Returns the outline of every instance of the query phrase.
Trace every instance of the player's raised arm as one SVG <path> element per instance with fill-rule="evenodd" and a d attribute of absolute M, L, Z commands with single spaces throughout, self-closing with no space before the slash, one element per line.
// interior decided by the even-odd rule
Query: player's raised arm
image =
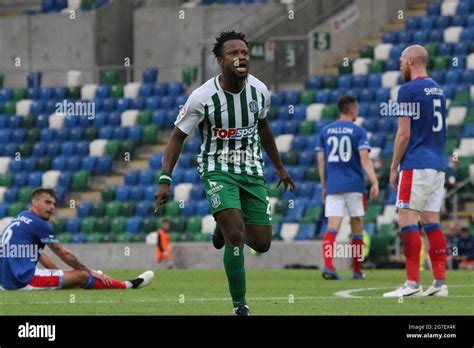
<path fill-rule="evenodd" d="M 276 173 L 280 179 L 277 185 L 278 188 L 282 182 L 284 186 L 284 191 L 286 191 L 289 186 L 291 192 L 296 192 L 296 187 L 292 179 L 284 167 L 279 154 L 278 151 L 273 134 L 267 119 L 265 118 L 259 121 L 258 128 L 260 140 L 262 145 L 264 149 L 268 155 L 271 161 L 274 166 Z"/>
<path fill-rule="evenodd" d="M 369 150 L 365 149 L 363 149 L 359 151 L 362 166 L 369 179 L 371 183 L 370 195 L 370 199 L 373 200 L 377 199 L 379 192 L 379 185 L 372 161 L 369 156 Z"/>
<path fill-rule="evenodd" d="M 393 156 L 390 173 L 390 185 L 396 192 L 397 188 L 398 170 L 401 161 L 404 156 L 410 140 L 410 121 L 411 121 L 409 117 L 400 117 L 398 121 L 398 128 L 394 144 L 394 151 Z"/>

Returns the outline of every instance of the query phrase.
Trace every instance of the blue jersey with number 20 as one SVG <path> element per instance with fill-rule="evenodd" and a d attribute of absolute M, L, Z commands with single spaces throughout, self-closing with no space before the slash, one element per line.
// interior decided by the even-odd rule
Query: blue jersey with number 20
<path fill-rule="evenodd" d="M 370 150 L 366 131 L 352 122 L 342 121 L 338 120 L 324 127 L 321 131 L 316 151 L 323 151 L 325 160 L 325 174 L 327 189 L 327 194 L 355 192 L 364 192 L 365 190 L 363 171 L 361 164 L 359 151 L 365 149 Z"/>

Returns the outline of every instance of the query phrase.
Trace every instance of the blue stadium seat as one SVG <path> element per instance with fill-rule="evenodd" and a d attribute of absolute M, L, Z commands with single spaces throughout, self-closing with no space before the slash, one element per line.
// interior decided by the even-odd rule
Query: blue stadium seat
<path fill-rule="evenodd" d="M 468 17 L 467 23 L 467 27 L 470 28 L 474 28 L 474 14 L 470 14 Z"/>
<path fill-rule="evenodd" d="M 427 41 L 429 36 L 429 31 L 425 30 L 418 30 L 414 32 L 413 39 L 413 43 L 416 44 L 422 45 L 426 44 Z"/>
<path fill-rule="evenodd" d="M 304 180 L 305 172 L 306 171 L 299 166 L 289 166 L 288 165 L 287 170 L 289 174 L 295 182 L 298 181 L 302 181 Z"/>
<path fill-rule="evenodd" d="M 4 102 L 10 100 L 12 95 L 12 90 L 8 88 L 4 88 L 0 89 L 0 101 Z"/>
<path fill-rule="evenodd" d="M 148 110 L 153 111 L 158 110 L 160 107 L 160 97 L 156 96 L 150 96 L 146 98 L 145 108 Z"/>
<path fill-rule="evenodd" d="M 38 115 L 32 114 L 35 116 L 37 116 L 35 120 L 35 126 L 40 129 L 47 128 L 49 125 L 49 115 L 41 114 L 42 115 Z"/>
<path fill-rule="evenodd" d="M 139 186 L 132 186 L 130 192 L 130 200 L 133 201 L 137 202 L 142 200 L 144 197 L 144 191 L 143 186 L 137 185 Z"/>
<path fill-rule="evenodd" d="M 77 156 L 71 156 L 73 157 L 68 157 L 66 161 L 66 166 L 65 170 L 74 172 L 79 170 L 81 165 L 81 157 Z"/>
<path fill-rule="evenodd" d="M 5 203 L 15 203 L 17 200 L 19 189 L 17 188 L 9 188 L 4 192 L 3 201 Z"/>
<path fill-rule="evenodd" d="M 353 88 L 365 88 L 367 85 L 367 76 L 365 75 L 354 75 L 353 78 L 353 82 L 352 84 Z"/>
<path fill-rule="evenodd" d="M 341 88 L 348 89 L 352 87 L 352 76 L 354 75 L 347 74 L 345 75 L 340 75 L 338 78 L 338 88 Z"/>
<path fill-rule="evenodd" d="M 172 109 L 174 106 L 174 97 L 172 96 L 163 96 L 161 99 L 160 103 L 161 107 L 168 109 Z"/>
<path fill-rule="evenodd" d="M 87 239 L 87 236 L 83 233 L 77 232 L 79 233 L 73 234 L 71 241 L 71 243 L 76 244 L 81 244 L 86 243 Z"/>
<path fill-rule="evenodd" d="M 152 205 L 150 201 L 141 201 L 136 204 L 135 213 L 136 216 L 141 217 L 146 217 L 150 215 L 150 210 L 151 205 Z"/>
<path fill-rule="evenodd" d="M 40 172 L 30 172 L 30 174 L 28 176 L 28 186 L 35 187 L 40 187 L 42 184 L 42 173 Z"/>
<path fill-rule="evenodd" d="M 333 89 L 335 90 L 331 90 L 330 94 L 329 103 L 334 104 L 336 104 L 341 96 L 344 94 L 344 90 L 338 89 Z"/>
<path fill-rule="evenodd" d="M 173 97 L 175 98 L 183 94 L 184 90 L 184 87 L 182 82 L 172 82 L 168 84 L 168 95 Z"/>
<path fill-rule="evenodd" d="M 185 105 L 187 101 L 188 97 L 187 95 L 181 95 L 175 98 L 175 105 L 179 107 L 181 107 Z"/>
<path fill-rule="evenodd" d="M 463 42 L 470 42 L 474 40 L 474 28 L 467 28 L 463 30 L 460 37 L 460 41 Z"/>
<path fill-rule="evenodd" d="M 271 96 L 271 105 L 275 107 L 283 106 L 285 97 L 283 92 L 276 91 L 278 92 L 274 92 Z"/>
<path fill-rule="evenodd" d="M 116 105 L 116 111 L 120 112 L 121 113 L 131 108 L 132 102 L 133 102 L 131 98 L 121 98 L 117 100 Z"/>
<path fill-rule="evenodd" d="M 128 131 L 126 127 L 114 127 L 113 132 L 113 139 L 121 140 L 125 140 L 127 137 L 127 135 Z"/>
<path fill-rule="evenodd" d="M 154 172 L 151 170 L 143 170 L 139 172 L 138 177 L 138 184 L 140 185 L 149 186 L 147 185 L 152 185 L 153 183 Z"/>
<path fill-rule="evenodd" d="M 432 71 L 431 70 L 430 75 L 433 79 L 435 81 L 439 84 L 441 85 L 445 83 L 445 72 L 443 71 Z"/>
<path fill-rule="evenodd" d="M 457 56 L 462 55 L 467 55 L 469 52 L 469 44 L 465 42 L 460 42 L 454 45 L 454 47 L 453 54 Z"/>
<path fill-rule="evenodd" d="M 290 118 L 288 105 L 284 105 L 279 107 L 278 106 L 277 113 L 277 119 L 280 120 L 285 121 L 289 119 Z"/>
<path fill-rule="evenodd" d="M 459 26 L 463 27 L 466 26 L 467 22 L 467 15 L 458 13 L 458 14 L 452 17 L 450 26 Z M 460 6 L 466 4 L 464 3 L 459 3 L 458 6 L 458 11 Z M 468 12 L 470 11 L 466 12 L 464 13 L 470 13 Z"/>
<path fill-rule="evenodd" d="M 72 234 L 78 234 L 80 230 L 80 219 L 76 218 L 72 219 L 70 219 L 66 220 L 65 227 L 65 231 Z"/>
<path fill-rule="evenodd" d="M 437 2 L 432 3 L 428 4 L 427 9 L 427 15 L 432 16 L 439 16 L 441 12 L 441 3 Z"/>
<path fill-rule="evenodd" d="M 196 203 L 196 215 L 203 216 L 210 214 L 210 210 L 209 206 L 208 201 L 204 199 L 205 200 L 201 200 Z"/>
<path fill-rule="evenodd" d="M 83 140 L 85 141 L 80 141 L 76 142 L 76 154 L 79 156 L 87 156 L 89 153 L 89 141 Z"/>
<path fill-rule="evenodd" d="M 150 84 L 156 83 L 156 82 L 158 78 L 159 69 L 157 68 L 148 68 L 144 70 L 142 74 L 143 83 Z"/>
<path fill-rule="evenodd" d="M 152 117 L 152 123 L 155 124 L 162 126 L 165 124 L 166 119 L 167 115 L 167 111 L 163 110 L 165 109 L 161 109 L 153 112 Z"/>
<path fill-rule="evenodd" d="M 474 70 L 466 70 L 462 72 L 462 83 L 467 84 L 474 84 Z"/>
<path fill-rule="evenodd" d="M 291 120 L 289 120 L 284 122 L 284 134 L 297 134 L 298 130 L 298 123 L 295 122 Z"/>
<path fill-rule="evenodd" d="M 136 184 L 138 183 L 139 171 L 137 170 L 131 170 L 126 173 L 125 172 L 124 179 L 125 185 L 132 186 L 138 185 Z"/>
<path fill-rule="evenodd" d="M 111 171 L 113 162 L 113 156 L 109 155 L 105 155 L 107 156 L 102 156 L 97 159 L 96 163 L 96 167 L 95 169 L 96 173 L 101 174 L 107 174 Z"/>
<path fill-rule="evenodd" d="M 64 122 L 63 126 L 67 128 L 72 128 L 77 126 L 78 122 L 78 118 L 74 115 L 67 115 L 64 120 Z"/>
<path fill-rule="evenodd" d="M 156 153 L 154 154 L 153 154 L 149 162 L 150 168 L 154 170 L 159 170 L 161 169 L 163 156 L 161 153 Z"/>
<path fill-rule="evenodd" d="M 382 74 L 380 73 L 373 73 L 368 75 L 368 87 L 371 88 L 376 88 L 381 87 L 381 82 L 382 84 L 381 78 L 382 80 Z"/>
<path fill-rule="evenodd" d="M 185 202 L 184 206 L 181 210 L 181 216 L 184 216 L 188 217 L 196 215 L 195 214 L 196 206 L 196 202 L 192 200 L 190 200 Z"/>
<path fill-rule="evenodd" d="M 451 17 L 449 16 L 440 16 L 436 18 L 435 23 L 435 28 L 437 28 L 439 30 L 443 30 L 450 26 Z"/>
<path fill-rule="evenodd" d="M 72 182 L 72 173 L 70 172 L 62 172 L 59 177 L 58 180 L 58 185 L 64 187 L 69 188 Z"/>
<path fill-rule="evenodd" d="M 388 59 L 390 60 L 386 61 L 384 69 L 386 70 L 384 71 L 399 71 L 400 69 L 400 65 L 399 59 Z"/>
<path fill-rule="evenodd" d="M 317 145 L 319 142 L 319 134 L 316 134 L 309 136 L 306 140 L 305 150 L 308 151 L 315 151 L 315 149 Z"/>
<path fill-rule="evenodd" d="M 47 101 L 53 98 L 54 96 L 54 89 L 51 87 L 41 87 L 39 93 L 39 98 L 42 100 Z"/>
<path fill-rule="evenodd" d="M 0 129 L 0 144 L 5 144 L 10 142 L 12 135 L 12 131 L 9 129 Z"/>
<path fill-rule="evenodd" d="M 174 110 L 168 110 L 167 113 L 167 115 L 164 126 L 165 128 L 172 129 L 176 120 L 177 115 L 176 114 Z"/>
<path fill-rule="evenodd" d="M 55 87 L 53 93 L 53 98 L 56 99 L 66 99 L 67 95 L 68 89 L 67 87 Z"/>
<path fill-rule="evenodd" d="M 76 213 L 78 218 L 85 218 L 89 216 L 92 205 L 92 203 L 88 201 L 84 201 L 86 202 L 81 202 L 81 204 L 77 205 L 76 209 L 77 207 Z"/>
<path fill-rule="evenodd" d="M 386 134 L 384 133 L 374 133 L 371 138 L 369 142 L 371 147 L 378 147 L 382 148 L 384 143 L 385 143 Z"/>
<path fill-rule="evenodd" d="M 394 141 L 392 140 L 388 140 L 385 144 L 382 151 L 381 156 L 384 158 L 390 156 L 394 155 L 393 154 Z"/>
<path fill-rule="evenodd" d="M 470 123 L 465 125 L 464 130 L 462 136 L 464 138 L 474 138 L 474 123 Z"/>
<path fill-rule="evenodd" d="M 37 88 L 28 88 L 27 90 L 26 97 L 27 99 L 34 100 L 38 99 L 39 95 L 39 89 Z"/>
<path fill-rule="evenodd" d="M 93 105 L 94 103 L 95 111 L 98 112 L 105 112 L 103 105 L 104 105 L 104 98 L 96 98 L 92 100 Z"/>
<path fill-rule="evenodd" d="M 191 167 L 192 160 L 194 156 L 192 154 L 188 153 L 182 153 L 179 158 L 178 163 L 177 163 L 180 168 L 187 169 Z"/>
<path fill-rule="evenodd" d="M 103 111 L 107 111 L 111 112 L 115 110 L 116 102 L 114 98 L 105 98 L 107 99 L 103 99 Z"/>
<path fill-rule="evenodd" d="M 450 84 L 456 84 L 460 83 L 462 75 L 462 71 L 458 70 L 450 70 L 446 72 L 445 77 L 445 83 Z"/>
<path fill-rule="evenodd" d="M 149 202 L 154 202 L 155 200 L 154 196 L 157 190 L 158 186 L 159 185 L 149 185 L 151 186 L 147 186 L 144 191 L 144 200 L 148 201 Z"/>
<path fill-rule="evenodd" d="M 453 44 L 449 43 L 442 43 L 438 46 L 438 50 L 437 54 L 439 55 L 443 55 L 447 56 L 452 54 L 453 48 Z"/>
<path fill-rule="evenodd" d="M 270 166 L 270 164 L 265 166 L 264 176 L 267 183 L 273 183 L 277 181 L 276 176 L 276 174 L 272 167 L 271 169 Z"/>
<path fill-rule="evenodd" d="M 9 116 L 8 118 L 8 122 L 7 127 L 11 129 L 15 129 L 20 128 L 22 120 L 22 117 L 20 116 Z"/>
<path fill-rule="evenodd" d="M 102 84 L 104 85 L 99 85 L 96 90 L 96 94 L 95 97 L 98 98 L 104 99 L 109 97 L 111 89 L 112 88 L 108 85 Z"/>
<path fill-rule="evenodd" d="M 364 88 L 361 92 L 359 98 L 360 101 L 363 102 L 371 103 L 373 101 L 374 97 L 374 90 L 369 88 Z"/>
<path fill-rule="evenodd" d="M 205 198 L 205 191 L 203 185 L 194 185 L 192 188 L 190 193 L 191 199 L 197 201 Z"/>
<path fill-rule="evenodd" d="M 311 198 L 313 194 L 314 186 L 312 182 L 303 182 L 297 187 L 298 191 L 297 190 L 298 197 L 300 197 Z"/>
<path fill-rule="evenodd" d="M 132 103 L 131 108 L 134 109 L 139 110 L 143 110 L 145 107 L 145 98 L 140 97 L 136 97 L 138 98 L 132 99 Z"/>
<path fill-rule="evenodd" d="M 74 156 L 76 151 L 76 143 L 72 141 L 67 141 L 61 144 L 61 155 L 64 156 L 68 157 L 70 156 Z"/>
<path fill-rule="evenodd" d="M 135 216 L 128 218 L 126 221 L 125 228 L 126 232 L 134 234 L 137 234 L 140 230 L 141 221 L 142 221 L 141 217 L 137 216 Z"/>
<path fill-rule="evenodd" d="M 20 128 L 12 131 L 11 137 L 10 141 L 13 142 L 17 143 L 21 143 L 24 141 L 26 134 L 26 129 L 22 128 Z"/>
<path fill-rule="evenodd" d="M 113 135 L 113 130 L 114 128 L 110 126 L 105 126 L 101 128 L 100 127 L 98 138 L 101 139 L 112 139 Z"/>
<path fill-rule="evenodd" d="M 9 143 L 2 147 L 3 149 L 3 153 L 2 151 L 3 156 L 6 156 L 11 157 L 15 156 L 17 145 L 16 143 Z M 21 161 L 13 161 L 9 163 L 9 170 L 15 172 L 15 169 L 11 169 L 14 168 L 20 168 L 21 166 Z M 16 167 L 11 163 L 15 162 L 17 165 Z"/>
<path fill-rule="evenodd" d="M 306 84 L 306 88 L 309 89 L 319 89 L 323 86 L 322 85 L 324 78 L 323 76 L 311 76 L 308 80 Z"/>
<path fill-rule="evenodd" d="M 36 168 L 37 162 L 37 158 L 35 157 L 31 157 L 23 159 L 22 171 L 29 172 L 33 172 Z M 40 185 L 37 186 L 41 186 L 41 183 Z"/>
<path fill-rule="evenodd" d="M 47 128 L 43 129 L 42 129 L 40 133 L 40 141 L 45 142 L 50 142 L 54 140 L 55 136 L 55 129 Z"/>
<path fill-rule="evenodd" d="M 394 44 L 398 43 L 398 32 L 394 31 L 386 31 L 383 35 L 382 39 L 384 43 L 389 43 Z"/>
<path fill-rule="evenodd" d="M 298 164 L 301 166 L 306 166 L 306 167 L 310 166 L 314 166 L 316 163 L 316 153 L 313 148 L 313 150 L 306 151 L 302 151 L 300 154 L 298 161 Z"/>
<path fill-rule="evenodd" d="M 389 88 L 381 88 L 376 90 L 376 94 L 375 99 L 376 103 L 388 102 L 391 96 L 391 89 Z"/>
<path fill-rule="evenodd" d="M 86 156 L 86 157 L 81 158 L 81 165 L 80 169 L 85 171 L 92 172 L 94 171 L 96 164 L 97 157 L 90 156 Z"/>
<path fill-rule="evenodd" d="M 425 16 L 420 18 L 419 27 L 421 30 L 425 30 L 432 31 L 430 30 L 434 29 L 434 25 L 436 17 L 434 16 Z"/>
<path fill-rule="evenodd" d="M 377 118 L 366 118 L 363 123 L 362 126 L 367 132 L 375 132 L 377 127 Z"/>
<path fill-rule="evenodd" d="M 295 106 L 293 114 L 290 114 L 291 119 L 295 121 L 304 121 L 306 116 L 306 110 L 307 106 L 305 105 L 297 105 L 299 106 Z"/>
<path fill-rule="evenodd" d="M 302 206 L 298 206 L 295 204 L 296 205 L 292 208 L 289 208 L 287 214 L 284 219 L 283 221 L 286 222 L 298 222 L 302 219 L 304 212 L 305 208 Z"/>
<path fill-rule="evenodd" d="M 433 29 L 435 30 L 431 30 L 429 36 L 429 41 L 434 42 L 442 42 L 443 40 L 443 30 L 441 29 Z"/>
<path fill-rule="evenodd" d="M 332 92 L 328 89 L 322 89 L 324 90 L 319 90 L 316 94 L 316 103 L 326 104 L 329 103 L 330 97 L 330 92 Z"/>
<path fill-rule="evenodd" d="M 301 151 L 305 149 L 307 140 L 307 137 L 303 136 L 295 136 L 293 140 L 291 148 L 296 151 Z"/>
<path fill-rule="evenodd" d="M 28 180 L 28 173 L 26 172 L 17 172 L 14 178 L 13 186 L 16 187 L 21 188 L 27 186 Z"/>
<path fill-rule="evenodd" d="M 298 232 L 299 233 L 295 236 L 294 240 L 311 240 L 315 238 L 316 230 L 316 225 L 314 224 L 300 224 Z"/>
<path fill-rule="evenodd" d="M 116 188 L 115 197 L 116 200 L 119 201 L 129 201 L 131 188 L 130 186 L 124 185 L 125 186 L 120 186 Z"/>
<path fill-rule="evenodd" d="M 150 83 L 145 83 L 140 86 L 139 91 L 138 93 L 139 97 L 146 98 L 154 94 L 154 84 Z"/>
<path fill-rule="evenodd" d="M 154 85 L 154 89 L 153 94 L 159 96 L 164 96 L 168 94 L 168 84 L 166 83 L 158 83 Z"/>
<path fill-rule="evenodd" d="M 186 153 L 195 154 L 197 154 L 199 151 L 201 145 L 199 137 L 196 136 L 189 139 L 188 140 L 186 144 Z"/>
<path fill-rule="evenodd" d="M 186 180 L 184 182 L 192 183 L 195 184 L 199 184 L 201 180 L 199 175 L 196 169 L 194 168 L 190 168 L 192 169 L 186 169 L 185 172 L 185 176 Z"/>
<path fill-rule="evenodd" d="M 60 143 L 56 142 L 49 142 L 51 143 L 47 143 L 47 152 L 49 156 L 54 158 L 55 157 L 59 155 L 60 151 Z"/>
<path fill-rule="evenodd" d="M 6 218 L 8 207 L 8 205 L 3 203 L 0 203 L 0 219 L 4 218 L 5 216 Z"/>
<path fill-rule="evenodd" d="M 389 117 L 379 118 L 377 125 L 377 132 L 388 133 L 390 133 L 392 130 L 392 119 Z"/>
<path fill-rule="evenodd" d="M 415 17 L 410 17 L 405 20 L 405 30 L 417 30 L 419 27 L 419 17 L 413 16 Z"/>

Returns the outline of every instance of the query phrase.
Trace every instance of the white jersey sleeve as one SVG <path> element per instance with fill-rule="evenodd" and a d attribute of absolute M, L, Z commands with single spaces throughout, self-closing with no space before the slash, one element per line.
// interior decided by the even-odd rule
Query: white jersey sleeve
<path fill-rule="evenodd" d="M 174 124 L 177 127 L 183 132 L 187 134 L 191 134 L 194 130 L 204 118 L 204 106 L 199 100 L 197 93 L 192 93 L 187 100 L 184 106 L 182 107 Z"/>
<path fill-rule="evenodd" d="M 264 98 L 263 109 L 259 116 L 259 120 L 264 119 L 266 118 L 270 108 L 270 98 L 271 100 L 270 94 L 268 90 L 264 84 L 262 82 L 263 87 L 262 94 Z"/>

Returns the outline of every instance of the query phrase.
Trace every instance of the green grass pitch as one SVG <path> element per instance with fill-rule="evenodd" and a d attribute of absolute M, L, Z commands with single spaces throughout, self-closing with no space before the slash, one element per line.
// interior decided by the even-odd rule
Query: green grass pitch
<path fill-rule="evenodd" d="M 383 292 L 395 289 L 404 280 L 404 270 L 373 270 L 365 271 L 369 279 L 360 281 L 351 280 L 349 271 L 341 272 L 345 279 L 338 281 L 329 281 L 322 279 L 319 270 L 248 270 L 247 275 L 247 299 L 253 315 L 472 315 L 474 311 L 474 272 L 464 271 L 448 272 L 447 277 L 449 287 L 450 297 L 446 298 L 405 298 L 401 304 L 398 299 L 381 298 Z M 158 270 L 152 284 L 147 288 L 136 290 L 66 290 L 23 292 L 19 291 L 0 291 L 0 315 L 230 315 L 232 310 L 224 270 Z M 114 270 L 108 274 L 118 279 L 131 279 L 142 271 Z M 431 284 L 431 271 L 423 271 L 422 276 L 422 283 L 425 289 Z M 334 294 L 341 291 L 346 291 L 345 295 L 355 297 L 343 298 Z"/>

